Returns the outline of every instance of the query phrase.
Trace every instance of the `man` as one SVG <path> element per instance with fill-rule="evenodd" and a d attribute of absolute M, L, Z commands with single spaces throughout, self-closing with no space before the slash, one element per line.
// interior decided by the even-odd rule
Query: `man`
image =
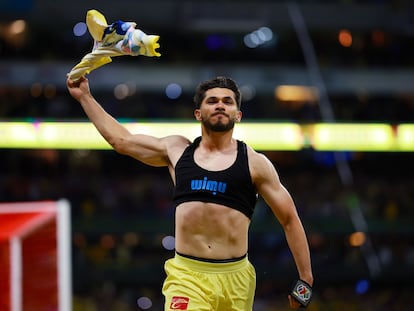
<path fill-rule="evenodd" d="M 168 167 L 174 186 L 176 255 L 165 263 L 165 269 L 167 276 L 164 282 L 165 310 L 191 310 L 195 311 L 220 310 L 236 310 L 241 311 L 252 310 L 256 281 L 255 270 L 247 258 L 248 246 L 248 231 L 257 196 L 260 195 L 270 207 L 283 228 L 298 271 L 300 280 L 304 281 L 296 289 L 296 294 L 302 291 L 304 285 L 308 293 L 313 282 L 309 249 L 305 233 L 291 196 L 281 183 L 273 165 L 264 155 L 256 152 L 245 144 L 233 138 L 233 126 L 242 119 L 241 95 L 237 85 L 231 78 L 219 77 L 202 83 L 197 87 L 194 98 L 195 105 L 194 116 L 201 124 L 201 136 L 193 142 L 182 136 L 176 135 L 161 138 L 140 134 L 132 134 L 105 111 L 90 93 L 88 80 L 83 77 L 77 82 L 67 79 L 68 92 L 82 105 L 85 112 L 100 133 L 117 152 L 130 156 L 148 165 Z M 300 305 L 297 295 L 288 295 L 290 307 L 297 309 Z"/>

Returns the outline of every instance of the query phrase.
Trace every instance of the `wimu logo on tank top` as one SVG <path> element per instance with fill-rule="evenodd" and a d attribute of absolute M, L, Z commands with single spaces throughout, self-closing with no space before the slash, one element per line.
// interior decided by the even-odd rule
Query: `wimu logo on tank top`
<path fill-rule="evenodd" d="M 227 183 L 219 181 L 210 180 L 209 181 L 207 177 L 203 177 L 205 178 L 201 180 L 191 180 L 191 190 L 202 190 L 209 191 L 214 195 L 218 194 L 216 192 L 225 193 L 227 185 Z"/>

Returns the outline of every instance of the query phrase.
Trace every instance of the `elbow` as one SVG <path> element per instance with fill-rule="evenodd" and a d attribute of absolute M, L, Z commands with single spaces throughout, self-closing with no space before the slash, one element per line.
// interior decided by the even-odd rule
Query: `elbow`
<path fill-rule="evenodd" d="M 116 139 L 109 139 L 108 142 L 116 152 L 121 154 L 126 155 L 128 154 L 128 144 L 126 143 L 126 139 L 122 138 L 118 138 Z"/>
<path fill-rule="evenodd" d="M 299 225 L 300 227 L 301 223 L 300 220 L 297 214 L 291 214 L 280 220 L 280 222 L 285 231 L 289 231 L 294 229 Z"/>

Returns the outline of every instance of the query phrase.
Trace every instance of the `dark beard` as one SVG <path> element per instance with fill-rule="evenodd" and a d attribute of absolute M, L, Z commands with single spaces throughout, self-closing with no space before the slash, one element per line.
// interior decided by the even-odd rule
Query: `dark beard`
<path fill-rule="evenodd" d="M 229 122 L 227 123 L 218 122 L 214 124 L 213 124 L 208 120 L 202 120 L 202 124 L 209 130 L 216 132 L 225 132 L 230 130 L 234 128 L 235 122 L 234 120 L 229 119 Z"/>

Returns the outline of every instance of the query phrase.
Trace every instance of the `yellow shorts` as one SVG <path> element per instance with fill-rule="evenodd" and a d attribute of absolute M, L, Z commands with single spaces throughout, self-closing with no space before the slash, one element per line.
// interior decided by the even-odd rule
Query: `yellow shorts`
<path fill-rule="evenodd" d="M 178 310 L 201 311 L 248 311 L 252 309 L 256 285 L 256 275 L 254 267 L 246 257 L 236 261 L 226 262 L 209 262 L 188 258 L 175 253 L 175 257 L 166 261 L 164 268 L 167 276 L 164 282 L 162 291 L 165 298 L 165 311 Z"/>

